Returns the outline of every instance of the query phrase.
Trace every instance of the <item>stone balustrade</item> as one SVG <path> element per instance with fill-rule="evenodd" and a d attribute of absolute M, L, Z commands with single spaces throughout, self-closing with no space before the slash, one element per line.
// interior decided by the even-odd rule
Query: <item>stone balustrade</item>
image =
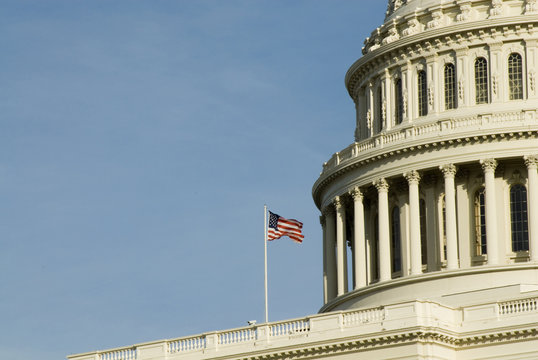
<path fill-rule="evenodd" d="M 536 132 L 538 121 L 535 110 L 523 111 L 514 111 L 449 118 L 445 118 L 417 123 L 410 123 L 388 131 L 382 132 L 362 141 L 353 143 L 341 151 L 334 154 L 328 161 L 323 164 L 322 175 L 342 165 L 365 158 L 369 158 L 372 154 L 381 150 L 396 151 L 403 148 L 429 146 L 429 142 L 450 141 L 469 141 L 477 137 L 489 135 L 496 135 L 495 130 L 499 130 L 499 136 L 504 136 L 508 128 L 513 133 L 532 131 Z"/>
<path fill-rule="evenodd" d="M 436 327 L 442 324 L 445 329 L 455 330 L 461 335 L 449 341 L 479 341 L 481 337 L 486 338 L 491 331 L 498 331 L 498 320 L 509 318 L 512 325 L 519 320 L 529 322 L 531 318 L 538 322 L 538 298 L 522 298 L 500 303 L 492 302 L 456 308 L 430 301 L 415 301 L 398 303 L 387 306 L 319 314 L 308 317 L 215 332 L 169 340 L 165 340 L 102 351 L 98 351 L 68 356 L 68 360 L 131 360 L 186 359 L 235 358 L 234 354 L 243 358 L 249 353 L 266 354 L 284 349 L 302 348 L 340 341 L 344 338 L 352 338 L 358 341 L 365 341 L 371 345 L 399 338 L 406 333 L 424 331 L 429 334 L 435 333 Z M 372 334 L 383 334 L 379 338 L 374 339 Z M 478 323 L 480 330 L 476 331 Z M 469 333 L 468 339 L 465 332 Z"/>

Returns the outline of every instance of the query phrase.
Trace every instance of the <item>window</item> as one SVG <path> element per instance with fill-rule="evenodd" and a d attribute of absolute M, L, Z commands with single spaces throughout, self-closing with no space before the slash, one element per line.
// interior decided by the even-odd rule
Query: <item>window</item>
<path fill-rule="evenodd" d="M 514 100 L 523 99 L 523 88 L 522 65 L 522 58 L 520 54 L 516 53 L 511 53 L 508 59 L 508 65 L 509 99 Z"/>
<path fill-rule="evenodd" d="M 422 265 L 427 264 L 427 233 L 426 210 L 426 203 L 424 199 L 420 199 L 419 204 L 419 211 L 420 227 L 421 247 L 421 251 Z"/>
<path fill-rule="evenodd" d="M 527 206 L 527 191 L 524 185 L 518 184 L 512 186 L 510 189 L 510 207 L 511 225 L 512 249 L 514 252 L 523 251 L 529 251 L 528 221 Z"/>
<path fill-rule="evenodd" d="M 475 194 L 474 198 L 475 220 L 475 251 L 476 255 L 483 255 L 487 253 L 486 236 L 486 229 L 485 206 L 485 188 L 481 187 Z"/>
<path fill-rule="evenodd" d="M 427 115 L 428 111 L 427 86 L 427 82 L 426 71 L 422 70 L 418 72 L 418 110 L 419 116 L 423 116 Z"/>
<path fill-rule="evenodd" d="M 383 99 L 382 88 L 381 83 L 378 87 L 377 96 L 378 111 L 377 122 L 376 120 L 377 125 L 375 128 L 376 132 L 380 132 L 382 130 L 383 124 Z"/>
<path fill-rule="evenodd" d="M 445 104 L 445 110 L 456 108 L 456 89 L 455 72 L 455 68 L 454 64 L 446 64 L 444 70 L 444 82 Z"/>
<path fill-rule="evenodd" d="M 475 80 L 476 100 L 476 104 L 483 104 L 488 103 L 489 96 L 488 87 L 488 79 L 487 60 L 482 57 L 478 57 L 475 62 Z"/>
<path fill-rule="evenodd" d="M 404 106 L 403 101 L 403 97 L 402 82 L 401 78 L 398 78 L 395 83 L 395 98 L 396 102 L 395 111 L 395 121 L 396 125 L 401 123 L 403 119 Z"/>
<path fill-rule="evenodd" d="M 392 210 L 392 226 L 391 230 L 392 239 L 391 237 L 392 242 L 391 246 L 392 256 L 392 272 L 396 272 L 401 271 L 401 245 L 400 222 L 400 214 L 399 207 L 395 206 Z"/>

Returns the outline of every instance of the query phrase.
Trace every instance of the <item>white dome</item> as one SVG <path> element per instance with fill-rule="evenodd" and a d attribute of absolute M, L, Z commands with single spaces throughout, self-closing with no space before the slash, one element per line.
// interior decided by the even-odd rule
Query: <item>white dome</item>
<path fill-rule="evenodd" d="M 314 201 L 322 212 L 325 229 L 325 305 L 321 312 L 381 305 L 391 301 L 440 298 L 443 302 L 458 293 L 476 294 L 468 297 L 485 296 L 485 289 L 507 287 L 526 284 L 538 290 L 538 223 L 532 220 L 538 219 L 538 43 L 535 32 L 538 27 L 538 6 L 536 0 L 390 0 L 385 22 L 366 41 L 362 57 L 351 66 L 346 76 L 346 86 L 356 105 L 355 142 L 335 154 L 324 164 L 322 173 L 313 188 Z M 353 259 L 350 272 L 347 263 L 348 256 Z"/>

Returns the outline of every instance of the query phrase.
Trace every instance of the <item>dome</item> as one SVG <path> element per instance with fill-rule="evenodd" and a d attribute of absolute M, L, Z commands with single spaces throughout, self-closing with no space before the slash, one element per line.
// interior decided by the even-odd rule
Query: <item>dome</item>
<path fill-rule="evenodd" d="M 536 82 L 538 67 L 538 8 L 535 0 L 469 0 L 451 1 L 415 0 L 390 0 L 384 23 L 366 39 L 362 57 L 351 66 L 346 75 L 346 87 L 356 106 L 354 142 L 332 156 L 323 166 L 322 173 L 313 186 L 313 199 L 321 211 L 324 234 L 324 305 L 321 312 L 385 305 L 397 301 L 432 299 L 449 306 L 489 298 L 524 296 L 538 290 L 538 108 L 538 88 Z"/>

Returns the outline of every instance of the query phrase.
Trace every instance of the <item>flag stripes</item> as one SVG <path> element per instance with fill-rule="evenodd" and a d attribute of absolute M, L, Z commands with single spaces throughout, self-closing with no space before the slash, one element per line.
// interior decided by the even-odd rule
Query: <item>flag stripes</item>
<path fill-rule="evenodd" d="M 302 228 L 303 224 L 295 219 L 286 219 L 280 216 L 269 211 L 270 219 L 269 217 L 268 236 L 268 242 L 277 239 L 283 236 L 287 236 L 297 243 L 302 243 L 304 236 L 302 233 Z"/>

